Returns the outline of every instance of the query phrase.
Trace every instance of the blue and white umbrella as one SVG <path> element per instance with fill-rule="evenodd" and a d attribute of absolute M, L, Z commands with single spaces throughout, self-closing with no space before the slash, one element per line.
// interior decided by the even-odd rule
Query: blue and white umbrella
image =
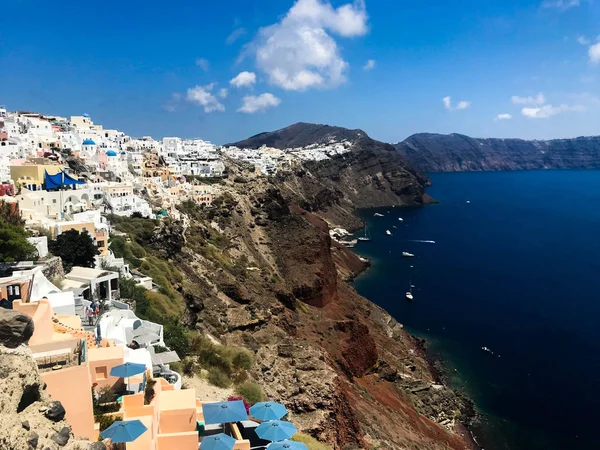
<path fill-rule="evenodd" d="M 272 421 L 264 422 L 256 428 L 256 432 L 259 437 L 264 440 L 275 441 L 282 441 L 291 438 L 297 431 L 296 427 L 290 422 L 278 420 L 274 420 Z"/>
<path fill-rule="evenodd" d="M 235 439 L 223 433 L 214 435 L 203 437 L 200 446 L 200 450 L 231 450 L 234 448 L 236 441 Z"/>
<path fill-rule="evenodd" d="M 275 402 L 260 402 L 253 405 L 250 409 L 250 414 L 255 418 L 262 421 L 279 420 L 287 414 L 287 410 L 282 404 Z"/>
<path fill-rule="evenodd" d="M 285 440 L 278 442 L 273 442 L 267 446 L 267 450 L 309 450 L 305 444 L 298 442 Z"/>
<path fill-rule="evenodd" d="M 133 442 L 145 432 L 147 431 L 147 427 L 139 420 L 133 420 L 129 421 L 116 421 L 100 434 L 103 439 L 111 438 L 112 443 L 122 443 Z"/>

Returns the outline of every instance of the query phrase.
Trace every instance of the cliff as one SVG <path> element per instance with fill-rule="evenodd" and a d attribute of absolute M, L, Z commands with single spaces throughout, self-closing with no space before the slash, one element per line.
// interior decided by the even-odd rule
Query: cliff
<path fill-rule="evenodd" d="M 431 371 L 419 341 L 404 332 L 398 323 L 384 311 L 359 295 L 345 282 L 365 266 L 351 251 L 332 242 L 324 216 L 332 220 L 332 209 L 340 217 L 352 217 L 350 202 L 313 204 L 306 195 L 312 185 L 342 192 L 345 186 L 323 184 L 314 176 L 296 171 L 277 177 L 265 178 L 244 167 L 230 165 L 228 178 L 218 185 L 219 195 L 212 209 L 201 209 L 190 203 L 181 206 L 185 227 L 164 224 L 156 228 L 150 237 L 138 231 L 136 239 L 147 251 L 140 270 L 157 255 L 163 262 L 165 274 L 170 272 L 173 291 L 180 293 L 185 305 L 182 321 L 189 327 L 230 347 L 246 347 L 254 356 L 250 373 L 269 398 L 282 402 L 290 412 L 290 418 L 300 430 L 330 444 L 333 449 L 465 449 L 470 444 L 455 430 L 456 420 L 470 420 L 471 405 L 439 382 Z M 203 362 L 192 354 L 186 361 L 201 367 Z M 137 229 L 143 228 L 144 219 L 135 219 Z"/>
<path fill-rule="evenodd" d="M 600 169 L 600 136 L 542 141 L 532 141 L 517 139 L 480 139 L 457 134 L 444 135 L 438 134 L 423 133 L 413 135 L 395 146 L 402 158 L 424 172 L 487 171 L 537 169 Z"/>
<path fill-rule="evenodd" d="M 285 150 L 327 145 L 332 142 L 349 142 L 349 151 L 321 161 L 304 161 L 301 167 L 289 172 L 279 173 L 277 177 L 278 183 L 286 193 L 296 197 L 300 205 L 306 210 L 318 213 L 329 222 L 354 228 L 360 225 L 352 211 L 357 208 L 399 205 L 418 205 L 430 203 L 434 200 L 425 193 L 425 188 L 430 182 L 423 173 L 415 170 L 404 158 L 399 158 L 393 146 L 371 139 L 363 130 L 349 130 L 344 128 L 317 124 L 299 123 L 280 130 L 260 134 L 243 141 L 231 144 L 241 148 L 257 148 L 264 145 Z"/>

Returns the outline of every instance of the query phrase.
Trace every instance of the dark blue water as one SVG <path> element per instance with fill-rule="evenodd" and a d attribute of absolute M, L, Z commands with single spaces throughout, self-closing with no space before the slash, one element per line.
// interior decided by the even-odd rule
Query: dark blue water
<path fill-rule="evenodd" d="M 386 309 L 409 330 L 430 340 L 433 350 L 449 363 L 452 383 L 466 389 L 486 417 L 479 432 L 486 449 L 600 449 L 600 355 L 600 171 L 531 171 L 521 172 L 432 174 L 433 186 L 428 192 L 441 204 L 409 209 L 391 208 L 363 211 L 373 241 L 357 245 L 357 253 L 373 259 L 373 267 L 356 281 L 355 286 L 360 293 Z M 409 277 L 415 286 L 413 303 L 407 302 L 403 296 L 409 285 Z M 409 239 L 434 240 L 437 244 L 413 243 Z M 414 253 L 416 258 L 401 258 L 401 251 Z M 494 351 L 494 356 L 480 352 L 483 345 Z M 373 217 L 374 212 L 384 213 L 386 217 Z M 385 235 L 386 228 L 393 232 L 392 238 Z"/>

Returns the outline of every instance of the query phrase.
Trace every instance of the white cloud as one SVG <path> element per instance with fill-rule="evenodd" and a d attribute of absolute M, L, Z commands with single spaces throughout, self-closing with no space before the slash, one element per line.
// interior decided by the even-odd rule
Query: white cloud
<path fill-rule="evenodd" d="M 357 0 L 352 4 L 345 4 L 335 9 L 328 0 L 297 0 L 281 21 L 273 25 L 261 29 L 250 48 L 255 55 L 257 67 L 267 74 L 269 83 L 287 90 L 303 91 L 310 88 L 331 88 L 339 85 L 346 80 L 345 73 L 349 64 L 341 57 L 336 40 L 331 36 L 335 34 L 344 37 L 360 36 L 367 33 L 367 14 L 363 0 Z"/>
<path fill-rule="evenodd" d="M 471 103 L 468 101 L 459 101 L 459 102 L 456 107 L 452 107 L 452 101 L 450 96 L 447 96 L 442 99 L 445 109 L 446 109 L 450 111 L 459 110 L 464 110 L 470 107 Z"/>
<path fill-rule="evenodd" d="M 252 114 L 252 113 L 265 111 L 266 109 L 278 106 L 281 102 L 281 100 L 270 93 L 264 93 L 257 96 L 247 96 L 243 97 L 243 105 L 237 110 L 240 112 Z"/>
<path fill-rule="evenodd" d="M 530 118 L 537 119 L 546 119 L 561 113 L 575 111 L 582 111 L 586 109 L 582 106 L 579 105 L 571 106 L 563 104 L 558 106 L 546 105 L 538 107 L 530 108 L 523 108 L 521 112 L 523 116 Z"/>
<path fill-rule="evenodd" d="M 511 97 L 513 104 L 542 105 L 543 104 L 547 101 L 546 100 L 544 94 L 540 92 L 535 97 L 531 96 L 526 97 L 514 96 Z"/>
<path fill-rule="evenodd" d="M 445 97 L 442 100 L 446 109 L 450 110 L 452 109 L 451 102 L 451 97 L 449 96 Z"/>
<path fill-rule="evenodd" d="M 580 6 L 582 0 L 545 0 L 541 3 L 543 8 L 551 8 L 558 9 L 563 11 L 567 10 L 571 8 Z"/>
<path fill-rule="evenodd" d="M 196 62 L 196 66 L 200 67 L 202 70 L 207 71 L 209 70 L 210 65 L 208 60 L 204 58 L 197 58 L 195 64 Z"/>
<path fill-rule="evenodd" d="M 372 70 L 375 66 L 375 60 L 370 59 L 370 60 L 366 61 L 368 62 L 363 66 L 363 70 L 367 71 Z"/>
<path fill-rule="evenodd" d="M 590 44 L 590 40 L 584 36 L 583 35 L 579 35 L 576 40 L 581 45 L 586 46 Z"/>
<path fill-rule="evenodd" d="M 462 110 L 466 109 L 470 107 L 470 102 L 468 101 L 460 101 L 457 106 L 456 109 L 458 110 Z"/>
<path fill-rule="evenodd" d="M 212 93 L 215 83 L 203 86 L 196 86 L 187 90 L 186 100 L 190 102 L 202 106 L 205 112 L 208 113 L 216 111 L 223 111 L 226 109 Z"/>
<path fill-rule="evenodd" d="M 503 114 L 498 114 L 495 119 L 496 121 L 503 120 L 508 120 L 512 119 L 512 115 L 507 113 L 501 113 Z"/>
<path fill-rule="evenodd" d="M 589 57 L 590 62 L 595 64 L 600 63 L 600 42 L 589 47 L 588 51 Z"/>
<path fill-rule="evenodd" d="M 254 72 L 242 71 L 237 76 L 230 80 L 230 84 L 238 88 L 251 86 L 256 83 L 256 76 Z"/>
<path fill-rule="evenodd" d="M 223 99 L 227 98 L 228 94 L 228 89 L 224 88 L 221 88 L 218 93 L 218 96 Z"/>
<path fill-rule="evenodd" d="M 236 28 L 226 39 L 226 41 L 225 41 L 227 45 L 231 45 L 244 35 L 246 34 L 246 32 L 245 28 Z"/>

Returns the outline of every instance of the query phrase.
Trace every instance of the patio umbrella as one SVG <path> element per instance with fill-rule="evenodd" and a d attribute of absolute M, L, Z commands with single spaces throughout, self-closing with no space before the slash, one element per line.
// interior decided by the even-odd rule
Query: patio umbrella
<path fill-rule="evenodd" d="M 100 434 L 103 439 L 111 438 L 113 444 L 120 443 L 133 442 L 147 430 L 146 426 L 139 420 L 133 420 L 131 421 L 116 421 Z"/>
<path fill-rule="evenodd" d="M 236 401 L 221 402 L 204 404 L 202 406 L 205 424 L 217 424 L 235 422 L 246 420 L 248 420 L 247 413 L 243 401 L 238 400 Z"/>
<path fill-rule="evenodd" d="M 110 375 L 116 377 L 127 378 L 128 389 L 129 391 L 129 377 L 137 375 L 141 373 L 145 373 L 147 367 L 143 364 L 140 364 L 128 362 L 124 363 L 124 364 L 113 367 L 110 372 Z"/>
<path fill-rule="evenodd" d="M 264 422 L 256 428 L 256 432 L 259 437 L 264 440 L 275 441 L 282 441 L 291 438 L 297 431 L 296 427 L 292 423 L 279 420 L 274 420 L 272 421 Z"/>
<path fill-rule="evenodd" d="M 237 440 L 223 433 L 219 434 L 203 437 L 200 445 L 200 450 L 233 450 Z"/>
<path fill-rule="evenodd" d="M 262 421 L 276 420 L 280 419 L 286 415 L 287 411 L 285 407 L 281 404 L 276 402 L 258 402 L 250 408 L 250 414 L 255 418 Z"/>
<path fill-rule="evenodd" d="M 267 450 L 308 450 L 307 446 L 302 443 L 293 441 L 286 440 L 278 442 L 273 442 L 267 446 Z"/>

